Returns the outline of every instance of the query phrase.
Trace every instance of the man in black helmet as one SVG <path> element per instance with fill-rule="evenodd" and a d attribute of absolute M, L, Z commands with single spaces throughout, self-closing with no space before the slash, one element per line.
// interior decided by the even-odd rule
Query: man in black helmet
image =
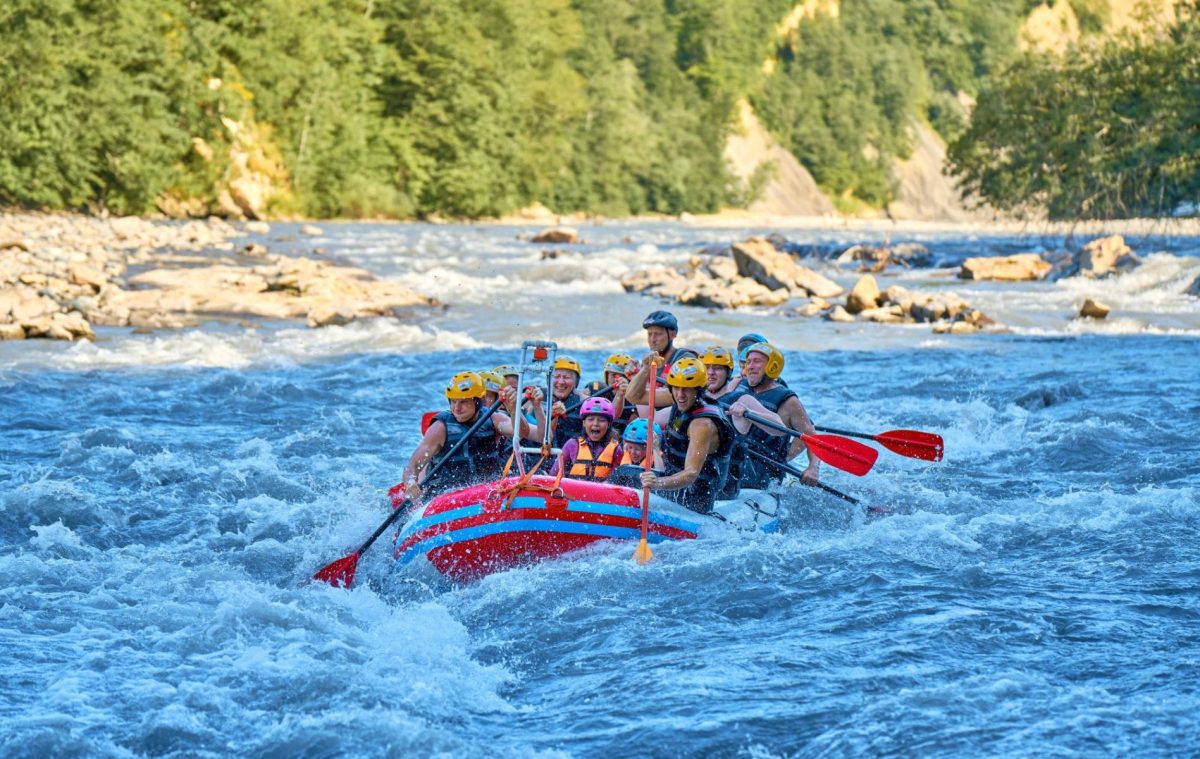
<path fill-rule="evenodd" d="M 653 361 L 660 365 L 654 408 L 662 408 L 672 405 L 673 400 L 666 381 L 673 363 L 685 356 L 698 358 L 698 354 L 690 350 L 675 346 L 674 341 L 678 333 L 678 322 L 675 316 L 670 312 L 659 310 L 651 313 L 643 321 L 642 325 L 647 334 L 647 343 L 651 352 L 646 355 L 641 364 L 643 371 L 638 374 L 645 374 L 645 368 Z M 637 385 L 638 391 L 634 396 L 634 380 L 626 390 L 626 401 L 641 404 L 649 404 L 646 389 L 647 376 Z"/>

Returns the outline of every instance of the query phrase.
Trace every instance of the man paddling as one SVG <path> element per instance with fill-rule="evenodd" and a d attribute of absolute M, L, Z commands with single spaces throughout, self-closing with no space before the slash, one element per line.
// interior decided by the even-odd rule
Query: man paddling
<path fill-rule="evenodd" d="M 484 380 L 475 372 L 460 372 L 452 378 L 445 391 L 449 409 L 436 415 L 407 465 L 402 479 L 407 498 L 417 500 L 422 493 L 435 494 L 466 485 L 498 478 L 503 464 L 497 440 L 512 436 L 512 416 L 519 418 L 521 434 L 530 437 L 538 436 L 537 431 L 529 427 L 523 416 L 514 414 L 517 395 L 515 388 L 506 386 L 498 390 L 509 415 L 495 414 L 481 427 L 470 438 L 427 482 L 418 481 L 420 474 L 428 465 L 439 463 L 438 454 L 444 450 L 449 451 L 470 429 L 483 409 L 482 401 L 487 390 Z"/>
<path fill-rule="evenodd" d="M 644 359 L 638 374 L 633 376 L 642 376 L 641 391 L 639 395 L 632 394 L 633 379 L 630 380 L 631 388 L 626 390 L 626 402 L 650 404 L 645 389 L 648 377 L 645 373 L 649 364 L 653 361 L 659 366 L 658 385 L 654 406 L 658 409 L 672 404 L 671 394 L 666 385 L 666 379 L 674 363 L 682 357 L 699 358 L 695 352 L 675 345 L 674 341 L 678 333 L 678 321 L 672 313 L 660 310 L 651 313 L 643 321 L 642 325 L 646 332 L 648 346 L 651 351 Z"/>
<path fill-rule="evenodd" d="M 699 513 L 711 513 L 717 496 L 726 481 L 735 432 L 725 414 L 716 406 L 702 403 L 701 392 L 707 383 L 704 365 L 695 357 L 681 357 L 673 365 L 666 379 L 673 400 L 672 405 L 659 411 L 654 418 L 665 431 L 663 449 L 665 473 L 645 472 L 640 477 L 642 485 Z"/>
<path fill-rule="evenodd" d="M 726 482 L 719 494 L 720 499 L 733 499 L 742 487 L 750 487 L 743 483 L 742 471 L 748 457 L 745 451 L 751 429 L 772 438 L 787 435 L 775 429 L 746 419 L 744 415 L 747 410 L 777 425 L 783 424 L 782 418 L 774 411 L 767 408 L 751 393 L 746 382 L 739 382 L 740 378 L 734 375 L 734 360 L 729 351 L 721 346 L 709 346 L 701 358 L 706 370 L 706 385 L 702 398 L 705 402 L 718 404 L 725 409 L 737 433 Z"/>
<path fill-rule="evenodd" d="M 778 381 L 786 362 L 781 351 L 770 343 L 755 343 L 745 349 L 741 357 L 745 384 L 754 398 L 767 408 L 777 413 L 787 427 L 809 435 L 815 434 L 815 430 L 803 406 L 794 392 Z M 746 437 L 746 444 L 753 449 L 778 461 L 787 461 L 797 456 L 802 449 L 807 450 L 800 437 L 793 438 L 789 446 L 786 437 L 771 437 L 757 424 Z M 745 488 L 764 489 L 778 479 L 777 474 L 760 461 L 748 457 L 742 464 L 740 472 L 740 485 Z M 808 455 L 809 463 L 802 478 L 806 483 L 818 482 L 819 461 L 809 450 Z"/>

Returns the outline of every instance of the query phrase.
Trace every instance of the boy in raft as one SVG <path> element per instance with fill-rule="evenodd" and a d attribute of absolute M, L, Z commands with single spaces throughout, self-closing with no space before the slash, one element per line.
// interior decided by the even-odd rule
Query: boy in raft
<path fill-rule="evenodd" d="M 665 472 L 643 472 L 640 477 L 641 484 L 698 513 L 711 513 L 717 496 L 725 484 L 735 437 L 734 429 L 720 407 L 702 402 L 701 393 L 706 385 L 706 370 L 697 358 L 683 357 L 673 364 L 666 380 L 674 403 L 656 414 L 655 419 L 665 430 L 663 449 Z"/>
<path fill-rule="evenodd" d="M 423 493 L 431 495 L 472 484 L 498 478 L 502 469 L 497 438 L 511 437 L 517 394 L 515 388 L 503 387 L 499 395 L 508 411 L 507 415 L 494 414 L 448 459 L 444 456 L 468 433 L 483 411 L 483 399 L 487 390 L 483 379 L 475 372 L 460 372 L 452 377 L 445 391 L 449 409 L 436 415 L 406 466 L 402 480 L 407 498 L 418 499 Z M 536 434 L 521 416 L 517 415 L 522 436 L 532 436 Z M 429 467 L 439 464 L 444 463 L 432 476 L 421 481 L 418 476 Z"/>
<path fill-rule="evenodd" d="M 643 419 L 636 419 L 627 426 L 622 436 L 625 463 L 640 468 L 644 466 L 644 459 L 647 454 L 648 432 L 649 423 Z M 656 422 L 654 426 L 654 458 L 652 464 L 652 468 L 661 470 L 663 466 L 661 450 L 661 442 L 663 438 L 662 430 Z"/>
<path fill-rule="evenodd" d="M 614 408 L 608 400 L 603 398 L 588 398 L 583 401 L 579 410 L 583 434 L 567 441 L 563 446 L 560 456 L 552 470 L 552 475 L 564 470 L 568 478 L 603 482 L 622 461 L 623 451 L 620 440 L 613 430 Z"/>
<path fill-rule="evenodd" d="M 814 434 L 815 430 L 797 394 L 779 381 L 785 362 L 782 352 L 770 343 L 754 343 L 742 352 L 741 358 L 745 385 L 752 397 L 768 409 L 777 413 L 785 426 L 806 434 Z M 751 448 L 778 461 L 789 461 L 804 450 L 808 453 L 809 463 L 803 473 L 802 480 L 809 483 L 817 481 L 819 474 L 819 461 L 807 448 L 800 437 L 793 438 L 789 444 L 786 437 L 768 436 L 762 428 L 755 426 L 746 436 L 746 444 Z M 742 487 L 764 489 L 781 478 L 781 472 L 756 459 L 748 458 L 743 463 L 740 474 Z"/>

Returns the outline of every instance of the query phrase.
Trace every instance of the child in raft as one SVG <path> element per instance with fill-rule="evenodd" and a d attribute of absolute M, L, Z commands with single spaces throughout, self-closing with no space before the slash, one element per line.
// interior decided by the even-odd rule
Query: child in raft
<path fill-rule="evenodd" d="M 578 413 L 582 423 L 583 434 L 570 439 L 563 444 L 560 456 L 552 471 L 552 475 L 564 470 L 568 478 L 593 481 L 605 481 L 613 470 L 622 464 L 623 452 L 621 441 L 613 430 L 615 411 L 611 402 L 603 398 L 586 398 L 581 405 Z"/>

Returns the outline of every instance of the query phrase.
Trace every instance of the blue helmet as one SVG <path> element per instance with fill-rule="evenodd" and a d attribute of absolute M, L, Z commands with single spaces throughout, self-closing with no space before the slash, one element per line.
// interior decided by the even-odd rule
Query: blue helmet
<path fill-rule="evenodd" d="M 756 343 L 768 343 L 767 338 L 757 333 L 748 333 L 739 338 L 737 345 L 737 353 L 741 356 L 747 347 Z"/>
<path fill-rule="evenodd" d="M 629 423 L 624 432 L 622 440 L 636 444 L 646 445 L 648 438 L 648 424 L 646 419 L 635 419 Z M 656 439 L 661 439 L 663 433 L 661 427 L 655 423 L 654 428 L 654 434 Z"/>

